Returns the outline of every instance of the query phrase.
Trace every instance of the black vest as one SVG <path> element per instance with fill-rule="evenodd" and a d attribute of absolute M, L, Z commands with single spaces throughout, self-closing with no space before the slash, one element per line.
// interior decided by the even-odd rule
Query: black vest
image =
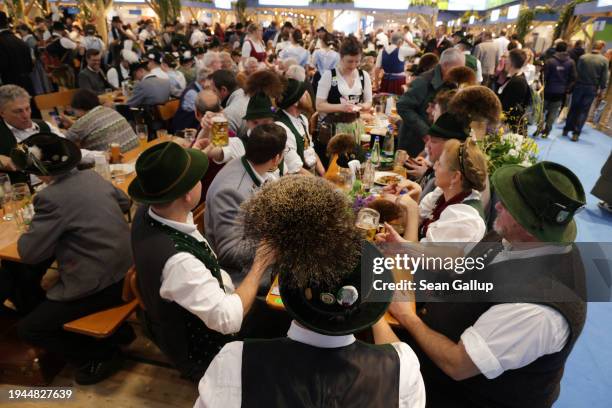
<path fill-rule="evenodd" d="M 586 318 L 586 305 L 581 285 L 584 281 L 584 269 L 578 253 L 575 249 L 568 254 L 544 256 L 535 258 L 513 260 L 489 265 L 485 270 L 486 275 L 511 271 L 516 274 L 516 282 L 525 282 L 522 295 L 527 299 L 542 289 L 538 287 L 538 280 L 525 276 L 519 276 L 522 270 L 539 270 L 559 271 L 554 275 L 561 282 L 572 288 L 578 287 L 575 293 L 575 302 L 544 302 L 540 303 L 555 309 L 564 316 L 571 330 L 565 347 L 559 352 L 542 356 L 526 366 L 513 370 L 506 371 L 498 377 L 490 380 L 481 374 L 462 381 L 455 381 L 442 372 L 413 341 L 408 341 L 419 358 L 426 389 L 428 407 L 461 408 L 495 407 L 518 408 L 540 408 L 551 407 L 554 401 L 558 398 L 565 362 L 581 332 Z M 463 331 L 473 325 L 479 317 L 495 304 L 486 302 L 439 303 L 433 302 L 425 304 L 419 311 L 420 318 L 432 329 L 446 336 L 454 342 L 458 342 Z M 470 253 L 471 257 L 478 256 L 478 246 Z M 472 275 L 463 278 L 467 280 L 476 276 Z"/>
<path fill-rule="evenodd" d="M 2 119 L 0 119 L 0 155 L 9 156 L 12 149 L 16 147 L 17 143 L 17 139 Z M 11 183 L 29 183 L 30 177 L 25 173 L 16 171 L 14 172 L 6 172 L 9 176 Z M 39 128 L 40 132 L 50 132 L 49 126 L 43 120 L 31 119 Z"/>
<path fill-rule="evenodd" d="M 348 346 L 336 348 L 320 348 L 294 341 L 288 338 L 267 340 L 245 340 L 242 357 L 242 407 L 313 407 L 397 407 L 399 399 L 399 379 L 400 363 L 398 354 L 391 345 L 376 346 L 357 341 Z"/>
<path fill-rule="evenodd" d="M 328 95 L 327 102 L 331 104 L 340 104 L 342 95 L 339 91 L 337 81 L 338 74 L 336 69 L 331 69 L 331 86 Z M 365 83 L 364 74 L 362 70 L 358 70 L 362 90 L 360 95 L 352 95 L 344 96 L 353 99 L 359 99 L 355 102 L 362 103 L 364 99 L 365 87 Z"/>
<path fill-rule="evenodd" d="M 160 228 L 158 223 L 148 215 L 148 206 L 143 205 L 137 211 L 132 227 L 132 245 L 139 289 L 146 309 L 144 314 L 147 327 L 157 345 L 174 364 L 183 376 L 194 381 L 199 381 L 214 357 L 226 342 L 233 338 L 211 330 L 197 317 L 176 303 L 162 299 L 160 293 L 162 270 L 168 259 L 179 252 L 190 252 L 204 263 L 217 279 L 222 288 L 220 271 L 212 253 L 210 257 L 201 256 L 200 251 L 193 251 L 189 247 L 195 239 L 168 227 Z"/>
<path fill-rule="evenodd" d="M 195 116 L 195 105 L 194 107 L 194 111 L 188 111 L 183 108 L 183 101 L 185 96 L 188 91 L 193 90 L 199 93 L 199 89 L 194 81 L 193 83 L 188 84 L 181 95 L 179 107 L 174 116 L 172 122 L 174 132 L 185 129 L 189 128 L 200 129 L 200 124 Z"/>

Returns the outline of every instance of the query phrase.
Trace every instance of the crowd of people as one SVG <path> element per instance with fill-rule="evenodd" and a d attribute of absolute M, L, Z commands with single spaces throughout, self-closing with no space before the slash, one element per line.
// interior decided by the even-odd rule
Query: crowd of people
<path fill-rule="evenodd" d="M 380 29 L 363 37 L 273 22 L 265 30 L 257 23 L 221 25 L 169 23 L 158 29 L 150 19 L 131 26 L 115 16 L 110 22 L 108 43 L 101 42 L 93 25 L 80 26 L 72 17 L 35 21 L 35 32 L 26 25 L 11 26 L 6 15 L 0 13 L 0 169 L 13 181 L 47 185 L 34 196 L 35 214 L 30 227 L 17 241 L 21 263 L 4 261 L 0 270 L 0 300 L 10 299 L 19 317 L 19 335 L 28 342 L 59 354 L 77 367 L 75 381 L 90 385 L 110 377 L 122 364 L 121 348 L 135 337 L 128 323 L 107 339 L 95 340 L 62 330 L 64 322 L 119 304 L 126 270 L 135 265 L 146 332 L 184 378 L 200 384 L 197 406 L 402 406 L 406 407 L 551 406 L 558 396 L 564 365 L 585 323 L 586 305 L 582 292 L 572 289 L 570 302 L 472 303 L 424 303 L 414 311 L 408 303 L 388 298 L 374 303 L 361 287 L 360 248 L 363 243 L 347 198 L 323 177 L 334 164 L 352 171 L 367 159 L 355 138 L 335 131 L 375 112 L 382 94 L 397 96 L 396 112 L 387 112 L 398 134 L 395 150 L 404 151 L 408 179 L 387 187 L 381 197 L 404 216 L 399 233 L 389 224 L 376 237 L 377 243 L 488 242 L 496 245 L 474 245 L 473 255 L 487 250 L 488 262 L 495 271 L 548 269 L 553 256 L 563 285 L 584 279 L 584 270 L 575 262 L 576 212 L 586 204 L 585 192 L 576 175 L 556 162 L 506 166 L 489 175 L 486 156 L 475 143 L 474 122 L 496 128 L 502 116 L 512 131 L 524 130 L 535 90 L 543 85 L 546 118 L 537 133 L 548 136 L 569 93 L 572 97 L 564 132 L 577 141 L 593 99 L 607 88 L 608 64 L 602 43 L 595 42 L 590 53 L 557 40 L 548 56 L 535 56 L 527 45 L 501 31 L 495 40 L 487 30 L 475 38 L 461 30 L 449 36 L 444 25 L 431 34 L 405 26 L 394 32 Z M 126 105 L 142 111 L 178 98 L 178 110 L 167 126 L 171 133 L 196 128 L 196 140 L 187 148 L 173 142 L 158 143 L 140 154 L 127 195 L 91 170 L 77 170 L 88 151 L 106 151 L 116 142 L 124 153 L 139 146 L 131 117 L 118 107 L 101 104 L 98 96 L 126 85 L 133 88 Z M 57 124 L 39 120 L 31 96 L 59 88 L 79 87 L 71 102 L 76 120 L 61 115 Z M 274 315 L 264 301 L 276 275 L 287 314 Z M 229 138 L 226 147 L 211 143 L 214 122 L 222 114 L 227 119 Z M 40 281 L 54 259 L 60 275 L 42 291 Z M 194 225 L 192 209 L 205 202 L 203 232 Z M 388 311 L 399 321 L 400 330 L 392 330 L 383 316 Z M 126 220 L 132 199 L 139 204 L 130 226 Z M 371 328 L 372 347 L 355 338 Z M 535 243 L 537 248 L 523 249 L 521 243 Z"/>

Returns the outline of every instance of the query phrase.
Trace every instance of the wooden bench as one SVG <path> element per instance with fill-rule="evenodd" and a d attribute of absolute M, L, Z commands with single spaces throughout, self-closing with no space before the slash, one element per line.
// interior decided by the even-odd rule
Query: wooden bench
<path fill-rule="evenodd" d="M 56 107 L 61 107 L 70 106 L 72 99 L 74 95 L 78 89 L 72 89 L 68 90 L 62 91 L 52 93 L 44 94 L 34 96 L 34 100 L 39 110 L 50 110 Z"/>
<path fill-rule="evenodd" d="M 173 99 L 162 105 L 157 105 L 157 112 L 161 120 L 167 121 L 173 118 L 177 111 L 179 107 L 180 99 Z"/>
<path fill-rule="evenodd" d="M 64 330 L 89 336 L 97 338 L 105 338 L 111 336 L 125 321 L 136 309 L 142 303 L 136 285 L 136 272 L 133 266 L 126 274 L 123 287 L 122 298 L 126 303 L 122 305 L 85 316 L 67 323 L 63 325 Z M 134 292 L 133 288 L 137 289 Z"/>

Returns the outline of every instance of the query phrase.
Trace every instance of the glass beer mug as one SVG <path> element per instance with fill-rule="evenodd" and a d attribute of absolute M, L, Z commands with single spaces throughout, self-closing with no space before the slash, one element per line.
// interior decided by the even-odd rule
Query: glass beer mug
<path fill-rule="evenodd" d="M 373 242 L 379 225 L 380 215 L 376 210 L 369 208 L 362 208 L 357 215 L 357 220 L 355 226 L 362 232 L 364 236 L 368 241 Z"/>
<path fill-rule="evenodd" d="M 213 146 L 221 147 L 229 145 L 228 122 L 226 117 L 222 115 L 217 115 L 212 118 L 211 138 L 211 142 Z"/>

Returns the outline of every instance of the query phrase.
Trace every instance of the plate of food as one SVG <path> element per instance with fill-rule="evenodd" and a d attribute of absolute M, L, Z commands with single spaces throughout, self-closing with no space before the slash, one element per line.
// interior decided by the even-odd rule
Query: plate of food
<path fill-rule="evenodd" d="M 135 170 L 135 164 L 133 163 L 127 163 L 125 164 L 112 164 L 110 165 L 111 177 L 115 178 L 117 177 L 121 177 L 133 173 Z"/>
<path fill-rule="evenodd" d="M 378 185 L 385 186 L 386 186 L 398 183 L 402 180 L 401 176 L 395 173 L 389 172 L 377 172 L 376 177 L 374 183 Z"/>

